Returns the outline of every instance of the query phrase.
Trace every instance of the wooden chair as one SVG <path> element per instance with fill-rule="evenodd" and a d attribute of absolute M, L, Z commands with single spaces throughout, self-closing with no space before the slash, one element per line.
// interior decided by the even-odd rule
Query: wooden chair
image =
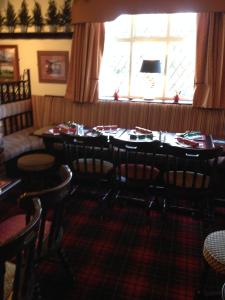
<path fill-rule="evenodd" d="M 41 201 L 42 207 L 42 216 L 38 238 L 36 253 L 37 252 L 36 262 L 40 263 L 44 259 L 51 258 L 56 255 L 60 258 L 66 270 L 70 280 L 73 281 L 74 279 L 73 273 L 68 262 L 61 244 L 63 235 L 63 225 L 65 209 L 67 202 L 69 199 L 71 189 L 71 185 L 72 173 L 68 166 L 62 165 L 59 169 L 55 177 L 54 182 L 52 182 L 50 187 L 46 189 L 33 192 L 24 193 L 20 198 L 21 200 L 30 199 L 34 197 L 39 197 Z"/>
<path fill-rule="evenodd" d="M 158 162 L 160 150 L 160 142 L 156 140 L 155 141 L 143 142 L 126 141 L 110 137 L 110 143 L 112 147 L 114 170 L 115 189 L 117 190 L 117 199 L 131 199 L 143 202 L 149 207 L 152 205 L 156 191 L 157 183 L 160 173 Z"/>
<path fill-rule="evenodd" d="M 73 136 L 65 135 L 66 146 L 66 152 L 67 162 L 70 166 L 73 171 L 75 184 L 78 184 L 77 192 L 81 191 L 81 195 L 97 197 L 100 202 L 102 210 L 103 209 L 106 201 L 110 195 L 111 191 L 111 181 L 112 177 L 113 165 L 111 161 L 111 153 L 109 145 L 108 138 L 102 135 L 98 136 Z"/>
<path fill-rule="evenodd" d="M 163 144 L 163 152 L 165 156 L 165 162 L 162 166 L 162 168 L 164 191 L 165 207 L 170 208 L 175 208 L 200 215 L 207 218 L 213 215 L 213 191 L 215 174 L 217 166 L 218 158 L 223 152 L 222 148 L 204 149 L 197 149 L 172 146 L 168 144 Z"/>
<path fill-rule="evenodd" d="M 65 143 L 64 136 L 60 135 L 43 134 L 42 136 L 43 140 L 47 153 L 55 157 L 56 163 L 57 165 L 66 164 L 65 149 Z"/>
<path fill-rule="evenodd" d="M 37 197 L 28 202 L 24 202 L 21 204 L 26 214 L 17 214 L 6 219 L 0 223 L 0 300 L 10 299 L 17 300 L 28 300 L 32 299 L 34 288 L 35 278 L 34 273 L 35 251 L 35 246 L 41 218 L 41 206 L 40 201 Z M 19 221 L 22 226 L 21 227 L 17 227 Z"/>

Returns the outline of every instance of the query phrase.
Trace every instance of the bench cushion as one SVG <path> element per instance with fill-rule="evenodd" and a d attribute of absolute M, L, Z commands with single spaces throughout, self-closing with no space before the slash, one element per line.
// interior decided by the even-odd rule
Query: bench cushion
<path fill-rule="evenodd" d="M 32 135 L 34 129 L 35 128 L 31 127 L 19 131 L 9 135 L 3 137 L 4 151 L 4 161 L 7 161 L 18 156 L 19 155 L 26 152 L 39 149 L 44 149 L 44 144 L 42 138 L 35 136 Z"/>

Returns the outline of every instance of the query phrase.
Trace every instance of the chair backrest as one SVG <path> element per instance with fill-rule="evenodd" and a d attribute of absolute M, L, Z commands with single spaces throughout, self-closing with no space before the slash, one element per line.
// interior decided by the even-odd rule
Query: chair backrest
<path fill-rule="evenodd" d="M 80 179 L 89 177 L 100 178 L 105 176 L 112 169 L 112 165 L 110 162 L 111 158 L 111 154 L 108 140 L 107 136 L 99 135 L 101 136 L 78 136 L 74 137 L 70 136 L 65 136 L 67 157 L 68 163 L 74 171 L 75 176 L 78 176 Z"/>
<path fill-rule="evenodd" d="M 114 174 L 116 175 L 116 179 L 124 183 L 135 182 L 140 181 L 138 182 L 147 183 L 154 182 L 158 176 L 160 172 L 157 164 L 158 154 L 160 151 L 160 141 L 155 140 L 146 142 L 125 141 L 111 137 L 110 139 L 110 143 L 112 147 L 113 158 L 114 168 Z"/>
<path fill-rule="evenodd" d="M 61 240 L 62 236 L 62 230 L 63 218 L 65 210 L 65 206 L 69 196 L 71 187 L 70 185 L 72 177 L 72 173 L 69 167 L 65 165 L 60 166 L 60 167 L 56 177 L 54 179 L 56 182 L 51 183 L 52 187 L 43 190 L 27 193 L 25 193 L 19 198 L 24 199 L 29 199 L 35 197 L 39 197 L 41 201 L 42 207 L 42 217 L 39 234 L 37 246 L 37 259 L 39 259 L 46 254 L 47 256 L 50 250 L 54 250 L 59 244 Z"/>
<path fill-rule="evenodd" d="M 222 155 L 223 149 L 221 148 L 204 149 L 188 148 L 173 146 L 164 143 L 163 147 L 163 151 L 166 156 L 166 162 L 164 165 L 164 181 L 166 184 L 168 186 L 176 188 L 193 189 L 203 190 L 208 189 L 212 185 L 212 181 L 214 177 L 219 156 Z"/>
<path fill-rule="evenodd" d="M 27 223 L 24 228 L 14 235 L 9 238 L 0 245 L 0 300 L 6 299 L 12 295 L 12 300 L 28 300 L 32 298 L 34 283 L 34 269 L 35 249 L 35 245 L 38 234 L 41 217 L 41 204 L 39 198 L 35 198 L 22 206 L 26 209 Z"/>
<path fill-rule="evenodd" d="M 43 134 L 42 136 L 45 147 L 48 153 L 52 155 L 56 158 L 56 162 L 60 165 L 61 164 L 66 164 L 65 151 L 65 142 L 63 136 L 59 135 L 57 136 L 49 134 Z"/>

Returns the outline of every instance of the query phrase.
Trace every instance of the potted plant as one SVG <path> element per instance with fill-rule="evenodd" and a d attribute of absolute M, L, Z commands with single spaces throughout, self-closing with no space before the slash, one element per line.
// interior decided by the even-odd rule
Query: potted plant
<path fill-rule="evenodd" d="M 0 12 L 0 33 L 2 30 L 3 25 L 4 27 L 5 18 L 2 14 L 1 10 Z"/>
<path fill-rule="evenodd" d="M 13 33 L 17 24 L 17 18 L 14 7 L 13 6 L 10 1 L 9 1 L 7 5 L 6 12 L 6 17 L 5 24 L 8 28 L 9 32 Z"/>
<path fill-rule="evenodd" d="M 21 4 L 20 10 L 18 16 L 19 23 L 21 27 L 21 31 L 23 32 L 27 32 L 28 26 L 30 25 L 31 21 L 31 16 L 29 14 L 27 6 L 26 0 L 23 0 Z"/>
<path fill-rule="evenodd" d="M 36 1 L 35 1 L 33 10 L 32 11 L 32 21 L 31 21 L 32 23 L 35 27 L 35 31 L 37 32 L 41 32 L 42 29 L 44 24 L 44 19 L 42 15 L 42 12 L 40 4 Z"/>
<path fill-rule="evenodd" d="M 71 30 L 71 0 L 65 0 L 64 3 L 64 4 L 60 12 L 60 16 L 59 17 L 60 21 L 60 26 L 64 26 L 64 31 L 66 32 L 70 32 Z"/>
<path fill-rule="evenodd" d="M 57 30 L 57 26 L 59 23 L 59 13 L 57 11 L 57 7 L 55 1 L 56 0 L 49 0 L 48 5 L 48 7 L 46 15 L 47 19 L 46 17 L 47 24 L 49 25 L 49 31 L 52 32 L 56 32 Z"/>

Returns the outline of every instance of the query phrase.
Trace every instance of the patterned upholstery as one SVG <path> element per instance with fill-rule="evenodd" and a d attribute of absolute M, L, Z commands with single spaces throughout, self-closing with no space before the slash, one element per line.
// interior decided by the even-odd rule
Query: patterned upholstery
<path fill-rule="evenodd" d="M 176 171 L 176 178 L 174 175 L 174 171 L 171 171 L 167 172 L 169 173 L 164 175 L 165 181 L 168 174 L 168 176 L 168 184 L 173 184 L 178 187 L 192 188 L 193 187 L 197 189 L 204 188 L 208 188 L 210 179 L 208 175 L 206 180 L 205 181 L 204 176 L 204 175 L 200 173 L 196 173 L 189 171 L 186 172 L 185 177 L 185 181 L 183 184 L 184 172 L 185 171 Z M 196 179 L 195 177 L 196 175 Z M 175 182 L 174 180 L 175 178 Z M 194 187 L 193 185 L 194 183 Z"/>
<path fill-rule="evenodd" d="M 5 104 L 1 105 L 0 114 L 0 143 L 4 148 L 4 161 L 7 161 L 25 152 L 38 149 L 43 149 L 44 145 L 41 138 L 31 135 L 34 131 L 33 125 L 32 110 L 32 103 L 30 98 L 26 100 L 12 102 Z"/>
<path fill-rule="evenodd" d="M 203 251 L 203 255 L 209 266 L 217 272 L 223 274 L 225 274 L 225 230 L 220 230 L 222 231 L 216 231 L 212 233 L 207 236 L 204 242 Z"/>
<path fill-rule="evenodd" d="M 18 114 L 23 112 L 32 110 L 32 106 L 31 99 L 26 100 L 13 102 L 6 104 L 1 105 L 0 115 L 0 119 L 6 118 L 6 117 Z"/>
<path fill-rule="evenodd" d="M 44 145 L 42 139 L 36 136 L 31 135 L 34 129 L 31 126 L 30 128 L 24 129 L 9 135 L 3 137 L 4 149 L 4 160 L 7 161 L 18 156 L 19 155 L 25 152 L 33 150 L 42 149 L 44 148 Z"/>

